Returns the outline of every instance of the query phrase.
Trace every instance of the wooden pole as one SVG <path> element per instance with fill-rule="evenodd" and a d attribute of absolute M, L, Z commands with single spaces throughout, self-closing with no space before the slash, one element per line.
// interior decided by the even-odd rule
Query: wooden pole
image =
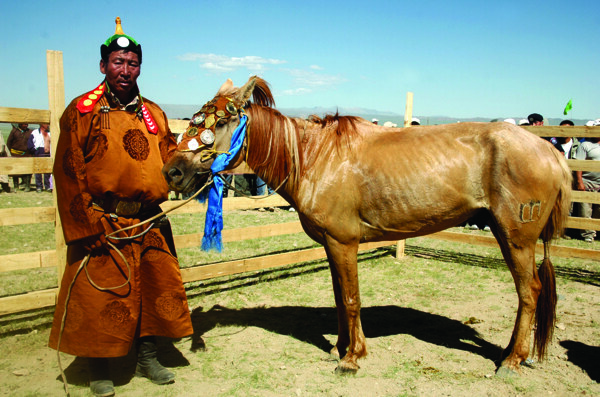
<path fill-rule="evenodd" d="M 412 119 L 413 103 L 413 92 L 407 92 L 406 99 L 406 105 L 404 119 L 404 127 L 410 127 Z M 396 258 L 399 259 L 403 258 L 405 255 L 405 240 L 398 240 L 396 247 Z"/>
<path fill-rule="evenodd" d="M 60 119 L 65 108 L 64 81 L 63 62 L 62 51 L 57 51 L 47 50 L 46 56 L 47 60 L 47 69 L 48 91 L 50 118 L 50 128 L 52 140 L 51 149 L 51 157 L 53 161 L 56 153 L 56 148 L 60 133 Z M 67 252 L 66 244 L 64 238 L 62 226 L 58 212 L 57 197 L 55 186 L 53 186 L 53 199 L 55 211 L 55 233 L 58 282 L 59 290 L 61 284 L 64 268 L 66 264 Z"/>
<path fill-rule="evenodd" d="M 410 126 L 412 121 L 413 105 L 413 93 L 411 92 L 407 92 L 406 101 L 406 105 L 404 119 L 404 127 L 408 127 Z"/>

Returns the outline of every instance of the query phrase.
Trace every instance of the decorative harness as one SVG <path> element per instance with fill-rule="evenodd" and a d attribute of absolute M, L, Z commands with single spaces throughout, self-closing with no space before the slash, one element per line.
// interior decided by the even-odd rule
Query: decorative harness
<path fill-rule="evenodd" d="M 178 146 L 177 151 L 183 152 L 194 151 L 192 152 L 202 151 L 200 160 L 204 161 L 215 155 L 226 154 L 231 153 L 231 150 L 227 151 L 219 151 L 212 147 L 215 141 L 215 128 L 223 119 L 226 123 L 233 115 L 239 114 L 242 118 L 247 116 L 242 108 L 238 110 L 234 104 L 232 99 L 228 97 L 219 97 L 208 102 L 193 116 L 185 133 L 182 141 Z"/>
<path fill-rule="evenodd" d="M 177 150 L 182 151 L 203 152 L 199 154 L 203 162 L 216 155 L 211 167 L 211 172 L 213 180 L 208 196 L 208 206 L 206 214 L 204 234 L 201 247 L 205 252 L 213 249 L 222 252 L 222 239 L 221 234 L 223 227 L 223 213 L 222 209 L 223 199 L 223 179 L 214 177 L 228 166 L 231 160 L 238 155 L 244 144 L 247 135 L 248 117 L 242 109 L 237 109 L 230 97 L 218 97 L 205 104 L 198 113 L 194 115 L 185 134 L 184 140 L 180 143 Z M 215 139 L 215 130 L 217 125 L 222 122 L 227 122 L 235 114 L 240 114 L 240 122 L 232 135 L 229 150 L 225 152 L 216 150 L 213 146 Z M 203 202 L 207 196 L 201 196 L 198 201 Z"/>

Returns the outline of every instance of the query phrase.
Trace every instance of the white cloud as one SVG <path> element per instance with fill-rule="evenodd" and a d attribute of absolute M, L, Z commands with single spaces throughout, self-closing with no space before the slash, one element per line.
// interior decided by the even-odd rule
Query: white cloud
<path fill-rule="evenodd" d="M 286 63 L 286 61 L 277 59 L 270 59 L 257 56 L 231 57 L 223 55 L 211 54 L 188 53 L 177 57 L 180 61 L 187 61 L 200 62 L 200 67 L 207 70 L 218 73 L 225 72 L 229 72 L 240 69 L 247 69 L 254 72 L 264 71 L 268 65 L 278 65 Z"/>
<path fill-rule="evenodd" d="M 310 65 L 310 69 L 315 70 L 323 70 L 323 68 L 321 66 L 317 65 Z"/>
<path fill-rule="evenodd" d="M 308 94 L 312 92 L 313 91 L 307 88 L 295 88 L 297 89 L 292 89 L 284 90 L 280 93 L 283 95 L 290 96 L 294 96 Z"/>
<path fill-rule="evenodd" d="M 324 74 L 317 73 L 311 70 L 291 69 L 287 69 L 287 71 L 294 79 L 297 84 L 301 86 L 318 87 L 329 87 L 337 85 L 346 81 L 345 79 L 339 76 L 328 75 Z"/>

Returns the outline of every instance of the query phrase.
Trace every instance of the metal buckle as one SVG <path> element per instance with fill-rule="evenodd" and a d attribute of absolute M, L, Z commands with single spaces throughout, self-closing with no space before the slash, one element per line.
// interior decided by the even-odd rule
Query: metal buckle
<path fill-rule="evenodd" d="M 137 202 L 119 201 L 115 209 L 115 213 L 119 216 L 131 216 L 136 215 L 139 211 L 141 207 L 141 203 Z"/>

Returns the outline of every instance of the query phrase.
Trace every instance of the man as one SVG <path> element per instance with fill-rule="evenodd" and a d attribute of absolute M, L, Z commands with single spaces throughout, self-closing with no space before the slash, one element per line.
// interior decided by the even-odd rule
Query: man
<path fill-rule="evenodd" d="M 543 126 L 544 124 L 544 119 L 542 115 L 537 113 L 533 113 L 528 116 L 528 119 L 529 125 L 534 126 Z M 556 138 L 554 137 L 546 137 L 542 138 L 550 142 L 554 145 L 556 146 L 558 142 Z"/>
<path fill-rule="evenodd" d="M 136 376 L 146 376 L 155 384 L 171 383 L 175 376 L 157 361 L 156 336 L 179 338 L 193 334 L 188 305 L 175 252 L 170 225 L 165 217 L 117 234 L 120 240 L 111 238 L 110 234 L 161 213 L 158 205 L 168 198 L 168 187 L 161 172 L 164 162 L 176 148 L 175 138 L 169 129 L 166 116 L 156 104 L 141 96 L 137 85 L 142 59 L 141 46 L 132 38 L 124 34 L 118 17 L 116 32 L 101 47 L 100 70 L 106 79 L 94 90 L 73 100 L 63 114 L 60 121 L 61 133 L 58 142 L 53 172 L 60 216 L 68 249 L 67 265 L 62 282 L 50 337 L 50 347 L 81 357 L 88 357 L 91 391 L 97 396 L 115 395 L 106 358 L 126 356 L 137 338 L 138 354 Z M 64 314 L 66 319 L 64 326 L 60 324 Z M 72 286 L 68 302 L 67 293 Z"/>
<path fill-rule="evenodd" d="M 565 159 L 574 159 L 579 145 L 578 139 L 573 137 L 556 137 L 557 144 L 553 145 L 565 156 Z M 575 124 L 570 120 L 562 120 L 559 125 L 565 127 L 571 127 Z"/>
<path fill-rule="evenodd" d="M 28 150 L 34 157 L 50 157 L 50 144 L 51 142 L 49 128 L 49 124 L 40 124 L 39 128 L 32 131 L 28 141 Z M 50 192 L 52 191 L 50 181 L 51 173 L 45 173 L 43 174 L 35 173 L 36 192 L 40 193 L 45 190 Z"/>
<path fill-rule="evenodd" d="M 596 192 L 600 191 L 600 172 L 576 171 L 575 189 L 579 191 L 591 191 Z M 575 156 L 577 160 L 600 160 L 600 138 L 586 138 L 586 141 L 580 143 Z M 600 209 L 597 204 L 587 203 L 579 203 L 579 212 L 578 216 L 586 218 L 599 218 L 598 210 Z M 593 242 L 596 236 L 596 230 L 581 230 L 581 237 L 587 242 Z"/>
<path fill-rule="evenodd" d="M 27 143 L 32 131 L 28 128 L 28 124 L 23 123 L 13 126 L 8 138 L 6 144 L 9 149 L 11 156 L 18 157 L 30 157 L 27 146 Z M 28 192 L 30 191 L 31 174 L 24 174 L 20 175 L 12 175 L 15 192 L 19 189 L 19 177 L 21 180 L 22 186 L 21 190 Z"/>
<path fill-rule="evenodd" d="M 0 184 L 2 188 L 2 192 L 9 193 L 11 192 L 8 175 L 0 174 Z M 3 135 L 4 134 L 0 133 L 0 157 L 8 157 L 8 150 L 5 144 Z"/>
<path fill-rule="evenodd" d="M 544 121 L 543 116 L 537 113 L 533 113 L 529 115 L 528 118 L 529 125 L 534 126 L 542 126 L 544 125 Z"/>

